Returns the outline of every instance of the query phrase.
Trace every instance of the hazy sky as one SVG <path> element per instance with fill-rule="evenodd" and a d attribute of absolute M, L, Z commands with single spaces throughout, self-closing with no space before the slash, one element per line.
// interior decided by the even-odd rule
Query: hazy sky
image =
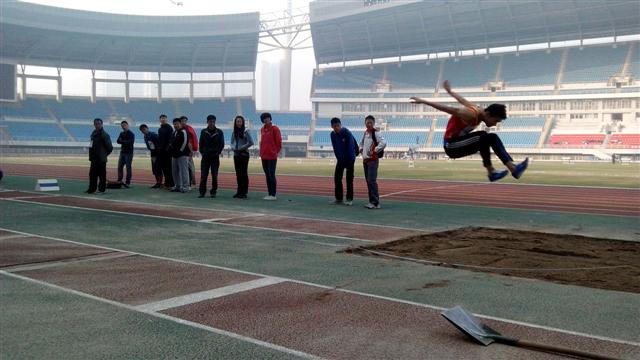
<path fill-rule="evenodd" d="M 45 5 L 63 7 L 82 10 L 126 14 L 157 16 L 179 16 L 227 14 L 259 11 L 262 15 L 286 10 L 289 0 L 181 0 L 182 6 L 175 5 L 179 0 L 111 0 L 105 1 L 89 0 L 27 0 L 30 2 Z M 311 110 L 311 105 L 309 99 L 312 71 L 315 66 L 315 61 L 312 49 L 295 51 L 292 60 L 291 110 Z M 256 90 L 258 108 L 273 108 L 273 102 L 269 103 L 268 94 L 262 94 L 259 89 L 263 89 L 260 69 L 262 62 L 275 63 L 279 62 L 281 55 L 280 51 L 273 51 L 258 54 Z M 310 0 L 290 0 L 294 9 L 307 7 Z M 260 45 L 259 52 L 270 48 Z M 267 88 L 279 85 L 275 84 L 267 84 Z M 14 0 L 0 0 L 1 1 L 16 1 Z"/>

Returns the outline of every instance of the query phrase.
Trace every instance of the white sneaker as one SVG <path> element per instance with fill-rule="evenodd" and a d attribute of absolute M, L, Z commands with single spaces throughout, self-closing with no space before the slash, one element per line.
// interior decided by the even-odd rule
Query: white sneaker
<path fill-rule="evenodd" d="M 263 200 L 272 201 L 273 201 L 277 200 L 276 196 L 272 196 L 268 195 L 267 197 L 266 195 L 263 199 Z"/>
<path fill-rule="evenodd" d="M 353 201 L 352 200 L 348 200 L 344 202 L 344 205 L 348 206 L 352 206 L 353 205 Z"/>
<path fill-rule="evenodd" d="M 367 208 L 368 209 L 380 209 L 380 205 L 378 205 L 380 204 L 376 205 L 369 203 L 363 206 Z"/>

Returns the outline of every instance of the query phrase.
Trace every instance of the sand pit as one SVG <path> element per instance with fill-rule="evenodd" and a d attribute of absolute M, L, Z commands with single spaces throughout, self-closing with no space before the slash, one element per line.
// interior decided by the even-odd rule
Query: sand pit
<path fill-rule="evenodd" d="M 527 231 L 496 229 L 476 227 L 467 227 L 450 231 L 413 236 L 382 244 L 348 249 L 343 252 L 371 256 L 379 256 L 400 261 L 414 261 L 435 266 L 443 266 L 481 272 L 536 279 L 558 283 L 629 292 L 640 293 L 640 242 L 625 241 L 560 234 L 553 234 Z"/>

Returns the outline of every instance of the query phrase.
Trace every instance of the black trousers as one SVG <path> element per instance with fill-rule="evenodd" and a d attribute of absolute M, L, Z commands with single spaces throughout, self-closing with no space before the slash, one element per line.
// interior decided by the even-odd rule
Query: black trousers
<path fill-rule="evenodd" d="M 504 164 L 512 160 L 499 137 L 494 133 L 488 133 L 484 131 L 477 131 L 450 140 L 444 145 L 445 153 L 451 158 L 460 158 L 480 152 L 484 166 L 489 167 L 492 165 L 491 160 L 490 149 L 493 149 L 494 152 Z"/>
<path fill-rule="evenodd" d="M 248 191 L 249 184 L 248 169 L 248 165 L 250 157 L 246 156 L 234 156 L 234 166 L 236 174 L 237 182 L 237 195 L 247 195 Z"/>
<path fill-rule="evenodd" d="M 268 191 L 268 195 L 272 196 L 276 196 L 276 189 L 277 185 L 276 174 L 277 158 L 272 160 L 262 160 L 262 164 L 263 170 L 265 174 L 267 185 Z"/>
<path fill-rule="evenodd" d="M 207 179 L 210 171 L 211 173 L 211 178 L 212 188 L 210 191 L 211 194 L 216 194 L 218 186 L 218 175 L 220 163 L 220 160 L 218 156 L 202 156 L 201 161 L 201 175 L 199 189 L 200 194 L 203 195 L 206 193 L 207 185 Z"/>
<path fill-rule="evenodd" d="M 174 187 L 175 185 L 172 173 L 172 159 L 171 155 L 167 152 L 157 154 L 157 160 L 161 169 L 162 173 L 164 177 L 164 185 L 167 187 Z"/>
<path fill-rule="evenodd" d="M 347 187 L 346 200 L 351 202 L 353 199 L 353 190 L 354 168 L 354 161 L 349 164 L 343 164 L 337 163 L 335 169 L 334 173 L 335 195 L 336 200 L 341 201 L 343 200 L 343 189 L 342 180 L 344 171 L 346 168 L 346 189 Z"/>
<path fill-rule="evenodd" d="M 104 192 L 106 188 L 106 162 L 94 161 L 90 161 L 89 181 L 89 185 L 88 192 L 92 193 L 96 191 L 96 189 L 101 192 Z"/>

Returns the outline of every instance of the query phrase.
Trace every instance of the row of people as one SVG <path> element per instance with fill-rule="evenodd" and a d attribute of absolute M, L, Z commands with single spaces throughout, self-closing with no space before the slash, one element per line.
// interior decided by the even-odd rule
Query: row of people
<path fill-rule="evenodd" d="M 139 127 L 144 136 L 146 144 L 151 153 L 152 170 L 157 182 L 152 188 L 164 187 L 177 192 L 187 192 L 195 182 L 194 152 L 199 151 L 201 155 L 201 174 L 199 190 L 199 197 L 204 197 L 207 189 L 207 180 L 210 172 L 212 178 L 211 197 L 216 197 L 218 172 L 220 163 L 219 158 L 225 146 L 223 131 L 215 127 L 216 117 L 212 115 L 207 116 L 207 127 L 202 130 L 198 142 L 194 129 L 187 124 L 188 118 L 184 116 L 173 120 L 173 129 L 166 123 L 167 117 L 161 114 L 158 134 L 154 133 L 144 124 Z M 527 168 L 528 158 L 516 166 L 497 134 L 474 130 L 481 122 L 490 127 L 506 119 L 506 107 L 501 104 L 493 104 L 484 109 L 452 91 L 449 82 L 445 81 L 442 87 L 462 105 L 461 109 L 414 97 L 410 99 L 414 103 L 426 104 L 451 115 L 444 137 L 444 151 L 451 158 L 460 158 L 480 152 L 490 182 L 502 179 L 510 172 L 518 180 Z M 353 183 L 355 159 L 361 152 L 369 202 L 364 206 L 370 209 L 380 208 L 377 178 L 379 159 L 383 157 L 386 144 L 385 139 L 375 125 L 375 118 L 369 114 L 365 119 L 366 129 L 359 144 L 348 128 L 342 126 L 339 118 L 331 118 L 331 143 L 337 160 L 334 172 L 335 198 L 332 204 L 353 205 Z M 282 146 L 281 131 L 272 122 L 271 113 L 262 113 L 260 118 L 263 125 L 261 129 L 260 154 L 268 190 L 265 200 L 276 200 L 276 168 L 278 156 Z M 231 144 L 234 154 L 234 164 L 238 186 L 234 198 L 246 198 L 249 180 L 247 172 L 250 155 L 248 150 L 254 143 L 242 116 L 235 116 Z M 102 179 L 97 190 L 104 192 L 104 179 L 106 175 L 106 158 L 112 149 L 109 137 L 102 129 L 102 120 L 95 118 L 94 125 L 96 129 L 91 136 L 90 160 L 91 164 L 89 193 L 96 192 L 96 178 Z M 128 171 L 125 186 L 130 184 L 134 136 L 128 128 L 128 124 L 124 120 L 121 125 L 123 130 L 117 141 L 122 146 L 118 166 L 118 182 L 122 181 L 122 166 L 126 164 Z M 500 172 L 493 167 L 490 154 L 491 148 L 508 169 Z M 343 193 L 342 179 L 346 170 L 346 200 Z"/>
<path fill-rule="evenodd" d="M 150 130 L 146 123 L 138 127 L 144 136 L 144 141 L 150 153 L 152 171 L 156 182 L 151 188 L 165 188 L 175 192 L 187 192 L 195 182 L 195 168 L 193 164 L 193 155 L 197 150 L 201 156 L 201 174 L 199 186 L 199 197 L 205 197 L 207 190 L 207 179 L 211 175 L 210 197 L 216 197 L 218 185 L 219 158 L 225 146 L 223 131 L 216 127 L 216 115 L 207 115 L 207 127 L 202 130 L 198 141 L 193 128 L 187 124 L 188 118 L 184 116 L 173 119 L 173 129 L 168 125 L 166 115 L 159 115 L 160 125 L 157 133 Z M 332 132 L 331 137 L 334 151 L 338 160 L 334 175 L 336 204 L 352 205 L 354 166 L 356 156 L 362 151 L 365 176 L 369 194 L 369 203 L 365 206 L 372 209 L 380 207 L 377 180 L 378 160 L 382 155 L 386 142 L 375 126 L 375 118 L 370 115 L 365 118 L 366 130 L 359 145 L 349 130 L 341 125 L 340 119 L 336 118 L 331 119 Z M 260 117 L 262 124 L 260 142 L 260 156 L 269 194 L 263 200 L 276 200 L 277 187 L 276 170 L 278 157 L 282 147 L 282 139 L 280 129 L 272 123 L 271 113 L 263 113 Z M 239 115 L 234 118 L 231 140 L 231 147 L 234 153 L 234 165 L 237 181 L 237 190 L 234 198 L 246 199 L 249 185 L 248 168 L 250 157 L 249 148 L 253 146 L 254 142 L 246 126 L 244 117 Z M 106 168 L 107 158 L 113 149 L 108 133 L 102 129 L 103 121 L 95 118 L 89 154 L 89 159 L 91 163 L 89 188 L 86 193 L 104 193 L 106 185 Z M 118 182 L 128 188 L 131 182 L 131 167 L 135 137 L 124 120 L 121 124 L 123 130 L 117 141 L 121 148 L 118 164 Z M 343 201 L 342 177 L 346 169 L 347 187 L 346 201 Z M 123 183 L 123 166 L 127 167 L 127 175 Z"/>
<path fill-rule="evenodd" d="M 216 127 L 216 115 L 207 115 L 207 127 L 202 129 L 198 139 L 194 129 L 187 123 L 189 119 L 185 116 L 173 119 L 173 128 L 168 124 L 166 114 L 159 115 L 160 126 L 157 133 L 150 130 L 146 124 L 140 125 L 139 130 L 144 134 L 144 141 L 150 153 L 152 171 L 156 182 L 151 188 L 163 188 L 176 192 L 186 192 L 196 185 L 194 155 L 198 151 L 201 156 L 201 174 L 199 188 L 199 197 L 206 197 L 208 176 L 211 175 L 211 188 L 209 192 L 210 197 L 216 197 L 218 185 L 217 181 L 220 162 L 219 158 L 225 146 L 223 131 Z M 264 200 L 276 200 L 277 185 L 276 176 L 277 159 L 282 147 L 282 136 L 279 128 L 272 124 L 271 113 L 262 113 L 261 118 L 263 125 L 261 131 L 260 155 L 269 193 Z M 106 188 L 106 169 L 107 159 L 113 148 L 110 136 L 103 128 L 103 121 L 96 117 L 89 147 L 90 179 L 88 193 L 104 193 Z M 255 144 L 242 116 L 235 116 L 231 144 L 234 154 L 234 164 L 238 185 L 234 198 L 247 198 L 249 182 L 248 173 L 248 165 L 250 157 L 249 148 Z M 119 136 L 117 142 L 121 147 L 118 163 L 118 183 L 127 188 L 130 186 L 132 175 L 131 167 L 135 137 L 126 121 L 121 121 L 122 131 Z M 127 177 L 122 176 L 126 165 Z"/>

